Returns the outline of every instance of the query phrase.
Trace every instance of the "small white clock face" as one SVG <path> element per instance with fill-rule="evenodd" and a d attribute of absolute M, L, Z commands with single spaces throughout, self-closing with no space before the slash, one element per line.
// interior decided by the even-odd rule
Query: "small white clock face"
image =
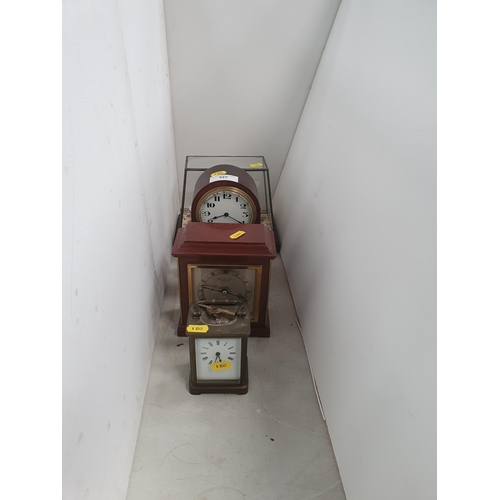
<path fill-rule="evenodd" d="M 241 338 L 206 338 L 196 338 L 195 343 L 197 380 L 202 381 L 225 380 L 232 380 L 236 381 L 240 380 L 241 372 Z"/>
<path fill-rule="evenodd" d="M 214 192 L 208 193 L 199 207 L 198 216 L 198 220 L 202 222 L 215 223 L 252 223 L 254 219 L 254 213 L 253 206 L 249 199 L 241 193 L 226 189 L 221 189 Z"/>

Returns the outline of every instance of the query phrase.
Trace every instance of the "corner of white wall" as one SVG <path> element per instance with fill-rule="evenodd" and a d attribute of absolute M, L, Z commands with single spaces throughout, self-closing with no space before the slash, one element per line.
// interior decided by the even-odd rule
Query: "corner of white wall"
<path fill-rule="evenodd" d="M 179 204 L 172 121 L 165 29 L 161 2 L 138 4 L 130 2 L 111 3 L 91 2 L 64 2 L 63 7 L 63 499 L 125 499 L 160 311 L 170 257 L 172 237 Z"/>
<path fill-rule="evenodd" d="M 281 253 L 299 315 L 308 354 L 314 372 L 347 497 L 351 500 L 431 500 L 436 494 L 436 116 L 436 15 L 435 2 L 385 0 L 377 5 L 365 0 L 343 0 L 341 5 L 273 199 L 276 222 L 282 242 Z"/>
<path fill-rule="evenodd" d="M 265 156 L 270 172 L 271 191 L 274 191 L 288 151 L 318 64 L 341 0 L 254 0 L 250 2 L 237 2 L 225 0 L 165 0 L 171 70 L 179 175 L 183 172 L 184 160 L 187 155 Z"/>

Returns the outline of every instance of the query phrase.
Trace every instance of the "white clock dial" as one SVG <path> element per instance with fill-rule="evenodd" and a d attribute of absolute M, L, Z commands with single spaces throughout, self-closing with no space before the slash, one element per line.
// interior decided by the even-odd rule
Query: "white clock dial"
<path fill-rule="evenodd" d="M 246 197 L 240 193 L 229 190 L 218 190 L 205 197 L 200 207 L 199 212 L 199 219 L 201 222 L 216 223 L 250 223 L 254 217 L 253 209 L 252 205 Z"/>
<path fill-rule="evenodd" d="M 236 381 L 240 380 L 241 370 L 241 338 L 222 338 L 218 339 L 214 338 L 195 338 L 197 380 L 202 381 L 225 380 L 232 380 Z"/>

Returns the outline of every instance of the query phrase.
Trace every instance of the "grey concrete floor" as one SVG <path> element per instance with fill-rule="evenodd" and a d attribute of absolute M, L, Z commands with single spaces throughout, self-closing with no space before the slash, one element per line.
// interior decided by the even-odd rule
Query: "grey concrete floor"
<path fill-rule="evenodd" d="M 204 394 L 195 396 L 188 393 L 189 359 L 187 339 L 176 335 L 179 312 L 175 264 L 171 273 L 155 348 L 126 500 L 346 500 L 326 426 L 319 407 L 290 292 L 280 256 L 273 262 L 269 305 L 271 338 L 249 338 L 249 392 L 245 395 Z"/>

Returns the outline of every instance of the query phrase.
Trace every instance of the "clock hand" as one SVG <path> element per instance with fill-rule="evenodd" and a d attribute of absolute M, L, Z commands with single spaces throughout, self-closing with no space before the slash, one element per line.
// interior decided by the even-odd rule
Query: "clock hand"
<path fill-rule="evenodd" d="M 234 218 L 228 214 L 226 213 L 227 214 L 223 214 L 227 217 L 228 217 L 233 220 L 241 224 L 245 223 L 242 221 L 240 221 Z"/>
<path fill-rule="evenodd" d="M 214 291 L 218 292 L 224 295 L 231 295 L 236 297 L 241 300 L 244 300 L 244 297 L 240 294 L 235 294 L 228 291 L 227 289 L 223 288 L 218 289 L 220 288 L 211 287 L 206 285 L 202 285 L 202 288 L 205 288 Z"/>
<path fill-rule="evenodd" d="M 211 287 L 206 285 L 202 285 L 202 289 L 203 288 L 219 292 L 224 293 L 222 290 L 223 289 L 214 288 L 216 287 Z M 227 294 L 227 291 L 226 292 Z"/>
<path fill-rule="evenodd" d="M 245 222 L 241 221 L 240 221 L 229 215 L 229 213 L 225 212 L 227 213 L 221 214 L 223 215 L 215 216 L 210 218 L 210 221 L 213 221 L 219 218 L 223 217 L 227 217 L 237 222 L 238 223 L 242 224 Z"/>
<path fill-rule="evenodd" d="M 215 362 L 217 362 L 217 357 L 219 360 L 219 362 L 222 362 L 222 360 L 220 356 L 220 354 L 221 353 L 217 352 L 215 354 Z"/>
<path fill-rule="evenodd" d="M 211 217 L 210 220 L 212 220 L 212 221 L 219 218 L 227 216 L 227 214 L 222 214 L 222 215 Z"/>

